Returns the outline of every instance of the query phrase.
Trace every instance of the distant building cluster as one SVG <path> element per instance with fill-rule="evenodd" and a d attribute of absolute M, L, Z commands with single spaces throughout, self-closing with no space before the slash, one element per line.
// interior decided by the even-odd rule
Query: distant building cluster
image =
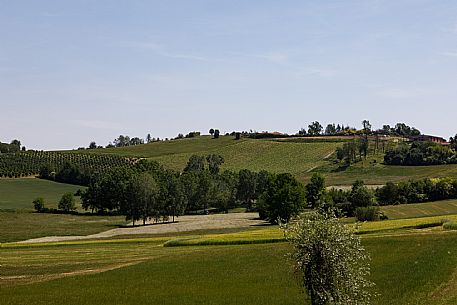
<path fill-rule="evenodd" d="M 430 135 L 417 135 L 419 136 L 414 136 L 410 137 L 411 142 L 412 141 L 423 142 L 432 142 L 437 143 L 443 145 L 450 145 L 450 143 L 445 139 L 441 137 Z"/>

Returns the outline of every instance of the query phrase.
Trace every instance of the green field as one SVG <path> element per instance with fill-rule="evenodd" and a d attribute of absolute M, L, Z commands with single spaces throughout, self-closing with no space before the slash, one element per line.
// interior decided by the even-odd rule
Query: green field
<path fill-rule="evenodd" d="M 291 271 L 290 263 L 284 255 L 291 250 L 287 243 L 248 245 L 181 247 L 166 248 L 161 246 L 163 239 L 116 241 L 54 246 L 50 245 L 21 247 L 0 248 L 0 264 L 2 268 L 0 298 L 3 304 L 162 304 L 295 304 L 306 303 Z M 376 236 L 362 240 L 372 257 L 372 279 L 376 284 L 375 290 L 379 295 L 373 304 L 418 304 L 431 305 L 454 304 L 457 300 L 456 278 L 457 256 L 457 234 L 438 232 L 426 234 L 411 234 L 400 236 Z"/>
<path fill-rule="evenodd" d="M 60 183 L 34 178 L 22 178 L 18 179 L 0 178 L 0 210 L 33 209 L 32 201 L 38 197 L 43 197 L 45 201 L 45 206 L 49 208 L 56 208 L 59 201 L 62 195 L 67 192 L 76 192 L 79 188 L 84 189 L 84 187 Z"/>
<path fill-rule="evenodd" d="M 123 217 L 69 215 L 34 213 L 32 202 L 36 197 L 43 197 L 45 200 L 45 206 L 49 208 L 56 208 L 59 200 L 64 193 L 69 192 L 73 193 L 80 188 L 84 187 L 59 183 L 35 178 L 30 178 L 10 179 L 2 178 L 0 181 L 0 242 L 16 241 L 45 236 L 64 235 L 87 235 L 111 229 L 126 223 Z M 80 198 L 76 198 L 78 206 Z"/>
<path fill-rule="evenodd" d="M 377 185 L 384 184 L 389 181 L 395 182 L 428 177 L 457 177 L 457 165 L 421 166 L 389 166 L 382 164 L 383 158 L 382 152 L 370 155 L 366 160 L 353 165 L 345 170 L 340 170 L 337 165 L 333 162 L 335 149 L 348 139 L 333 139 L 313 141 L 309 139 L 255 139 L 243 138 L 237 141 L 232 136 L 223 136 L 218 139 L 213 139 L 209 136 L 202 136 L 196 138 L 157 142 L 141 145 L 118 148 L 72 151 L 72 153 L 107 154 L 113 154 L 126 157 L 140 157 L 158 161 L 167 168 L 182 170 L 191 154 L 205 155 L 216 153 L 222 155 L 225 160 L 224 169 L 237 170 L 246 168 L 254 171 L 265 170 L 273 172 L 290 172 L 302 181 L 307 182 L 314 172 L 319 172 L 325 175 L 327 179 L 327 185 L 349 185 L 358 179 L 364 180 L 366 184 Z"/>
<path fill-rule="evenodd" d="M 457 200 L 446 200 L 434 202 L 430 202 L 413 204 L 405 204 L 393 206 L 387 206 L 381 207 L 381 211 L 390 219 L 394 219 L 411 218 L 420 217 L 435 216 L 457 214 Z"/>
<path fill-rule="evenodd" d="M 115 228 L 126 223 L 123 216 L 93 216 L 71 215 L 25 212 L 26 211 L 6 211 L 4 212 L 0 211 L 0 242 L 4 242 L 17 241 L 46 236 L 83 235 L 93 234 Z"/>
<path fill-rule="evenodd" d="M 250 139 L 235 140 L 230 136 L 224 136 L 216 139 L 206 136 L 196 138 L 157 142 L 143 145 L 118 148 L 96 150 L 84 152 L 116 154 L 124 156 L 141 157 L 157 161 L 166 167 L 177 170 L 182 170 L 192 154 L 206 155 L 214 153 L 222 155 L 226 161 L 222 168 L 233 170 L 248 169 L 258 171 L 263 169 L 275 172 L 289 172 L 297 175 L 301 175 L 325 163 L 324 159 L 333 153 L 341 143 L 332 141 L 315 143 L 299 143 L 291 141 L 260 140 Z"/>
<path fill-rule="evenodd" d="M 452 177 L 457 178 L 457 164 L 426 166 L 391 166 L 382 164 L 382 158 L 378 157 L 369 157 L 367 160 L 353 165 L 344 171 L 337 171 L 335 167 L 331 165 L 324 166 L 316 169 L 315 171 L 323 173 L 327 180 L 327 185 L 349 185 L 358 179 L 364 180 L 365 184 L 376 185 L 384 184 L 387 182 L 396 182 L 421 179 L 426 178 L 433 178 Z M 306 174 L 303 178 L 307 178 Z"/>

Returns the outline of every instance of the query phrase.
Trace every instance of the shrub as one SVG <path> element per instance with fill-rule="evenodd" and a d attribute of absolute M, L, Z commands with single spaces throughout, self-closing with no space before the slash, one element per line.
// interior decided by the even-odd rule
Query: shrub
<path fill-rule="evenodd" d="M 73 193 L 69 192 L 64 194 L 59 202 L 58 207 L 58 209 L 63 210 L 61 211 L 69 212 L 76 209 L 75 205 L 75 201 Z"/>
<path fill-rule="evenodd" d="M 443 228 L 447 230 L 457 230 L 457 223 L 453 222 L 446 222 L 443 224 Z"/>
<path fill-rule="evenodd" d="M 375 206 L 369 206 L 367 207 L 357 207 L 355 211 L 355 217 L 356 217 L 358 221 L 375 221 L 380 219 L 380 214 L 379 207 Z"/>
<path fill-rule="evenodd" d="M 44 203 L 44 199 L 41 197 L 37 197 L 39 198 L 34 199 L 32 203 L 33 203 L 34 208 L 36 211 L 37 212 L 43 212 L 45 209 Z"/>

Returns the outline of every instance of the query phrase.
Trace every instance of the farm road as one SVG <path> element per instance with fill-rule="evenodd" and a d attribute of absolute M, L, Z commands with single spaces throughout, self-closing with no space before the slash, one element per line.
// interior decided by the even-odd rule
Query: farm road
<path fill-rule="evenodd" d="M 184 216 L 179 217 L 175 223 L 153 224 L 145 226 L 126 227 L 113 229 L 100 233 L 83 236 L 51 236 L 31 239 L 18 242 L 19 243 L 29 243 L 52 242 L 68 241 L 94 239 L 110 238 L 115 236 L 126 235 L 160 234 L 169 233 L 176 233 L 190 231 L 229 228 L 246 228 L 257 225 L 265 224 L 265 221 L 258 219 L 258 213 L 232 213 L 230 214 L 198 215 Z"/>

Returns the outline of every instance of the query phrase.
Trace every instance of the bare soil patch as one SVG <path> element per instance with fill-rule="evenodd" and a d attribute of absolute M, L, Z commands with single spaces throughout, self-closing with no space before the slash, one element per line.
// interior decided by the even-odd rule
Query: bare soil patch
<path fill-rule="evenodd" d="M 233 213 L 229 214 L 195 215 L 182 216 L 176 219 L 176 223 L 156 223 L 158 224 L 147 223 L 150 225 L 142 226 L 128 227 L 112 229 L 104 232 L 83 236 L 51 236 L 31 239 L 19 242 L 17 243 L 28 243 L 51 242 L 81 240 L 109 238 L 122 235 L 148 235 L 185 232 L 189 231 L 206 230 L 228 228 L 248 228 L 254 226 L 266 224 L 266 222 L 259 219 L 257 213 Z"/>

